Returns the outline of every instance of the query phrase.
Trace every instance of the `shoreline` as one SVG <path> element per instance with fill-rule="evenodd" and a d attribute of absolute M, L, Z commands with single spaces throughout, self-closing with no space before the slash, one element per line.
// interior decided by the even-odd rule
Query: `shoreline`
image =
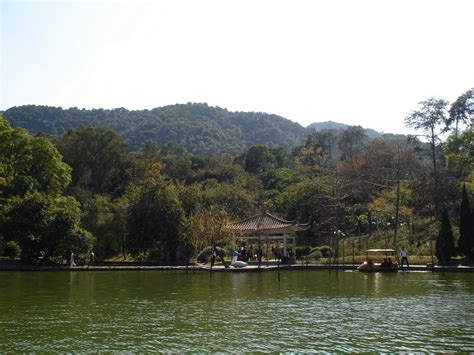
<path fill-rule="evenodd" d="M 302 264 L 280 265 L 279 267 L 273 263 L 262 263 L 260 268 L 256 265 L 251 264 L 243 268 L 236 268 L 232 267 L 226 268 L 220 264 L 215 265 L 211 270 L 209 264 L 196 264 L 185 266 L 167 266 L 145 265 L 109 265 L 77 266 L 73 267 L 65 266 L 46 266 L 24 265 L 19 264 L 11 265 L 0 265 L 0 272 L 40 272 L 51 271 L 58 272 L 62 271 L 77 272 L 108 271 L 160 271 L 209 272 L 255 272 L 297 270 L 325 270 L 329 271 L 333 270 L 342 271 L 357 271 L 357 265 L 347 264 L 332 265 L 328 264 Z M 422 272 L 453 272 L 474 273 L 474 266 L 439 266 L 413 265 L 409 267 L 399 268 L 399 271 Z"/>

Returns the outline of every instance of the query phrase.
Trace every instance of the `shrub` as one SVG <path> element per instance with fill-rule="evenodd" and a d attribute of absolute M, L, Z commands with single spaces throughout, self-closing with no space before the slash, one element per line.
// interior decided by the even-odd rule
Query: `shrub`
<path fill-rule="evenodd" d="M 162 246 L 158 244 L 158 245 L 152 248 L 146 253 L 146 257 L 141 261 L 148 261 L 161 262 L 163 251 L 161 247 Z M 143 253 L 140 253 L 139 256 L 142 255 L 143 258 Z"/>
<path fill-rule="evenodd" d="M 308 258 L 311 259 L 318 260 L 322 258 L 322 252 L 321 254 L 320 250 L 315 250 L 310 254 L 309 253 Z"/>
<path fill-rule="evenodd" d="M 295 248 L 295 252 L 296 258 L 301 258 L 304 256 L 309 255 L 311 251 L 311 247 L 309 246 L 299 246 Z"/>
<path fill-rule="evenodd" d="M 203 262 L 203 263 L 207 262 L 211 255 L 211 247 L 206 247 L 198 254 L 197 259 L 198 262 Z M 216 247 L 217 254 L 224 258 L 226 254 L 227 254 L 225 249 L 224 248 Z"/>
<path fill-rule="evenodd" d="M 331 250 L 332 249 L 328 246 L 320 246 L 315 248 L 311 251 L 312 255 L 315 251 L 319 251 L 321 253 L 322 257 L 326 258 L 329 257 Z"/>
<path fill-rule="evenodd" d="M 21 249 L 18 243 L 14 241 L 9 241 L 5 244 L 4 249 L 4 255 L 10 258 L 18 258 L 21 254 Z"/>
<path fill-rule="evenodd" d="M 149 252 L 143 251 L 142 251 L 135 255 L 135 260 L 138 262 L 143 262 L 148 261 L 150 260 L 150 256 Z"/>

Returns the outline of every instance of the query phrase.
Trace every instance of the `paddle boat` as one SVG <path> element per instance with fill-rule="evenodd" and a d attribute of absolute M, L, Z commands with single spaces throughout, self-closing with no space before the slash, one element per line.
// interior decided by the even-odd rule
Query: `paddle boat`
<path fill-rule="evenodd" d="M 248 265 L 246 262 L 238 260 L 238 256 L 241 254 L 238 251 L 234 250 L 232 256 L 232 260 L 230 265 L 235 268 L 242 268 L 247 266 Z"/>
<path fill-rule="evenodd" d="M 395 250 L 391 249 L 371 249 L 367 250 L 367 255 L 371 254 L 370 253 L 378 255 L 373 259 L 377 259 L 376 263 L 370 258 L 359 266 L 357 269 L 362 272 L 398 272 L 398 265 L 395 258 Z M 382 255 L 385 257 L 382 259 Z M 381 258 L 383 261 L 380 261 Z"/>

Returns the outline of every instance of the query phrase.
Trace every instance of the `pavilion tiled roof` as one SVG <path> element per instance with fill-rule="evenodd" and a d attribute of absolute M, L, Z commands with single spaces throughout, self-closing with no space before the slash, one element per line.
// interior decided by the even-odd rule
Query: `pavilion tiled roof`
<path fill-rule="evenodd" d="M 227 229 L 234 231 L 246 232 L 247 233 L 257 232 L 286 231 L 284 230 L 292 231 L 305 230 L 309 228 L 309 224 L 298 224 L 296 220 L 290 221 L 285 220 L 275 216 L 267 212 L 261 213 L 234 223 L 228 225 Z"/>

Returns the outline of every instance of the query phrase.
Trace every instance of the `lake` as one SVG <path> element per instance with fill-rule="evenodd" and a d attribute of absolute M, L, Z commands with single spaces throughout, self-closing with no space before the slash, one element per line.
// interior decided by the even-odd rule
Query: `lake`
<path fill-rule="evenodd" d="M 307 352 L 311 351 L 378 352 L 420 351 L 431 352 L 474 351 L 474 274 L 401 272 L 392 274 L 365 274 L 360 272 L 296 270 L 281 272 L 280 283 L 277 272 L 247 273 L 216 273 L 211 276 L 205 272 L 152 271 L 68 272 L 0 272 L 0 352 L 87 352 L 96 351 L 239 352 Z"/>

